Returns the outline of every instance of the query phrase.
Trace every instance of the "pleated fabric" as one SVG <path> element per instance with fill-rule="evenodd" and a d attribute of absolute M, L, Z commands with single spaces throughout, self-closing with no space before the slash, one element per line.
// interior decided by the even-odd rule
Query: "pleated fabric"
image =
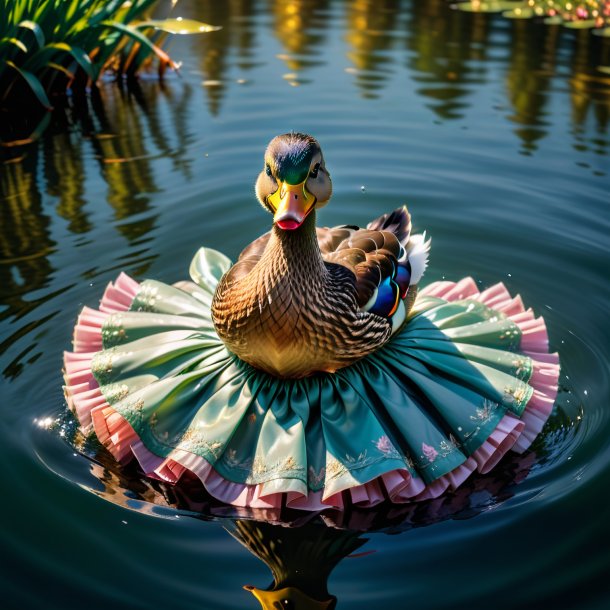
<path fill-rule="evenodd" d="M 187 470 L 197 476 L 211 495 L 228 504 L 261 508 L 283 506 L 311 510 L 352 505 L 373 506 L 385 500 L 401 503 L 436 497 L 464 482 L 473 472 L 488 473 L 509 450 L 524 452 L 538 435 L 550 415 L 557 392 L 559 365 L 557 354 L 549 354 L 545 323 L 500 283 L 480 293 L 471 277 L 455 282 L 437 282 L 421 289 L 407 322 L 384 348 L 344 369 L 297 380 L 280 380 L 239 360 L 227 350 L 214 331 L 210 309 L 216 283 L 232 263 L 221 253 L 201 248 L 190 267 L 192 281 L 171 286 L 151 279 L 140 283 L 123 274 L 106 289 L 98 310 L 83 308 L 74 330 L 74 351 L 65 353 L 65 390 L 68 403 L 85 433 L 94 433 L 118 461 L 136 459 L 147 476 L 176 484 Z"/>

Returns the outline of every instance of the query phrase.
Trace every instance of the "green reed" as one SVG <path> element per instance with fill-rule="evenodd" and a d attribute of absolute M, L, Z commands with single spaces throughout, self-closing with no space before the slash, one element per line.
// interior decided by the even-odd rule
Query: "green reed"
<path fill-rule="evenodd" d="M 190 33 L 211 31 L 217 28 L 189 20 L 171 19 L 161 21 L 143 20 L 147 11 L 157 0 L 44 0 L 0 0 L 0 105 L 16 105 L 22 102 L 25 92 L 45 107 L 51 109 L 50 95 L 72 88 L 84 88 L 96 82 L 102 74 L 110 72 L 118 77 L 133 76 L 157 59 L 160 76 L 168 68 L 178 67 L 161 47 L 167 33 Z"/>

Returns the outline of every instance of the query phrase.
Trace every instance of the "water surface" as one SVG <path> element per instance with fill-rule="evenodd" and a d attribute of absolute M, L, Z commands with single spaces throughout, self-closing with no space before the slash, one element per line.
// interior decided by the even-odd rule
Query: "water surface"
<path fill-rule="evenodd" d="M 254 199 L 253 187 L 266 143 L 276 134 L 292 130 L 310 132 L 321 141 L 334 184 L 334 200 L 319 215 L 320 224 L 362 223 L 407 202 L 417 230 L 426 230 L 434 238 L 427 281 L 471 275 L 484 287 L 501 280 L 546 319 L 553 348 L 560 352 L 563 372 L 556 412 L 527 457 L 507 460 L 496 474 L 472 481 L 461 495 L 423 507 L 328 518 L 349 541 L 369 539 L 334 569 L 327 585 L 343 609 L 365 609 L 374 605 L 423 609 L 466 608 L 606 608 L 610 602 L 610 528 L 606 505 L 610 474 L 609 324 L 610 78 L 597 68 L 610 64 L 609 41 L 536 23 L 454 12 L 444 0 L 199 2 L 180 2 L 180 14 L 224 26 L 218 33 L 176 40 L 169 51 L 183 61 L 182 74 L 161 84 L 150 78 L 132 90 L 105 82 L 89 100 L 71 100 L 35 145 L 6 149 L 0 169 L 0 437 L 3 489 L 1 541 L 4 568 L 0 577 L 6 608 L 257 608 L 257 602 L 241 585 L 268 586 L 269 568 L 234 539 L 236 515 L 182 498 L 116 467 L 104 452 L 75 440 L 61 389 L 61 359 L 80 306 L 94 306 L 106 283 L 122 269 L 139 279 L 150 277 L 170 282 L 185 278 L 191 256 L 203 244 L 235 258 L 246 244 L 268 228 L 270 219 Z M 262 532 L 269 542 L 283 533 L 279 529 Z M 318 531 L 302 527 L 302 541 Z"/>

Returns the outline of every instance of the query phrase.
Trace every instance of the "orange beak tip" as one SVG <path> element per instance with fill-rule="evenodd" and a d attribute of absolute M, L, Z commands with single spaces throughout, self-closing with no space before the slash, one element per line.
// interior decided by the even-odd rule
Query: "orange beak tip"
<path fill-rule="evenodd" d="M 276 221 L 276 223 L 281 229 L 286 230 L 294 230 L 301 226 L 303 219 L 300 222 L 293 218 L 285 218 Z"/>

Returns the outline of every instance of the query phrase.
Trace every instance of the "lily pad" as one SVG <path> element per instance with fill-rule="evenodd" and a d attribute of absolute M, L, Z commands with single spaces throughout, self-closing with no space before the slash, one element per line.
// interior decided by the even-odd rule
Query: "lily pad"
<path fill-rule="evenodd" d="M 480 2 L 476 1 L 466 2 L 459 2 L 457 5 L 457 9 L 465 12 L 482 13 L 495 13 L 514 9 L 518 3 L 514 1 L 491 0 L 486 2 L 484 1 Z"/>
<path fill-rule="evenodd" d="M 525 8 L 517 7 L 512 10 L 506 11 L 502 13 L 505 18 L 514 19 L 529 19 L 536 15 L 535 14 L 534 10 L 530 8 Z"/>
<path fill-rule="evenodd" d="M 594 28 L 596 24 L 596 20 L 574 20 L 576 21 L 571 21 L 564 23 L 565 27 L 573 29 L 587 29 Z"/>
<path fill-rule="evenodd" d="M 179 17 L 161 20 L 150 20 L 137 24 L 138 29 L 151 28 L 164 31 L 173 34 L 194 34 L 205 33 L 220 30 L 222 26 L 216 26 L 191 19 L 184 19 Z"/>
<path fill-rule="evenodd" d="M 610 38 L 610 27 L 607 27 L 603 28 L 593 29 L 593 34 L 597 36 L 606 37 Z"/>
<path fill-rule="evenodd" d="M 558 15 L 554 16 L 545 17 L 544 22 L 546 25 L 559 25 L 563 24 L 564 21 L 562 17 Z"/>

